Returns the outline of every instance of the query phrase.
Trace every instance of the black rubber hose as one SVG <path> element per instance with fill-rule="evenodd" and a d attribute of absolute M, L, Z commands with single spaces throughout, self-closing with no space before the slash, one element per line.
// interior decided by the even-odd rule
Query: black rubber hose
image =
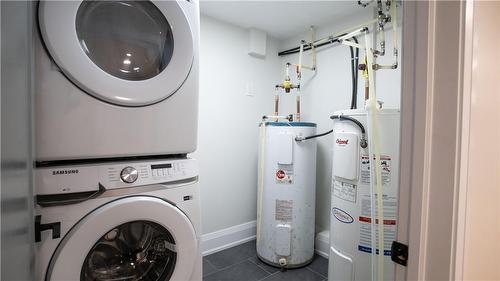
<path fill-rule="evenodd" d="M 329 134 L 333 132 L 333 129 L 331 130 L 321 134 L 308 136 L 304 138 L 296 137 L 295 140 L 298 141 L 302 141 L 311 139 L 321 137 Z"/>
<path fill-rule="evenodd" d="M 358 85 L 358 80 L 359 74 L 358 70 L 359 60 L 359 48 L 356 48 L 355 58 L 354 65 L 354 71 L 355 77 L 354 90 L 353 94 L 354 96 L 353 98 L 355 102 L 354 103 L 354 108 L 352 109 L 356 109 L 357 107 L 357 103 Z M 358 44 L 359 43 L 356 37 L 353 37 L 354 41 Z"/>
<path fill-rule="evenodd" d="M 362 123 L 355 119 L 347 116 L 339 115 L 334 115 L 329 118 L 333 120 L 336 119 L 337 119 L 340 121 L 344 120 L 353 122 L 354 123 L 360 128 L 362 134 L 360 142 L 360 146 L 365 149 L 368 145 L 367 141 L 365 137 L 365 133 L 366 133 L 364 126 L 363 127 Z"/>
<path fill-rule="evenodd" d="M 362 123 L 355 119 L 347 116 L 341 115 L 334 115 L 329 118 L 333 120 L 337 119 L 341 121 L 345 120 L 350 121 L 356 124 L 360 129 L 362 134 L 365 134 L 366 132 L 364 127 L 362 124 Z"/>
<path fill-rule="evenodd" d="M 351 60 L 351 64 L 352 86 L 351 108 L 352 109 L 356 109 L 357 107 L 357 102 L 358 82 L 358 69 L 357 69 L 359 62 L 359 48 L 355 48 L 356 52 L 354 53 L 353 47 L 350 47 Z M 356 37 L 352 37 L 355 43 L 359 43 Z"/>
<path fill-rule="evenodd" d="M 351 109 L 356 109 L 356 105 L 357 101 L 355 95 L 355 86 L 356 88 L 355 82 L 355 78 L 356 72 L 354 68 L 355 68 L 355 59 L 354 54 L 355 56 L 354 50 L 352 46 L 350 46 L 350 54 L 351 72 L 352 87 L 351 102 Z"/>

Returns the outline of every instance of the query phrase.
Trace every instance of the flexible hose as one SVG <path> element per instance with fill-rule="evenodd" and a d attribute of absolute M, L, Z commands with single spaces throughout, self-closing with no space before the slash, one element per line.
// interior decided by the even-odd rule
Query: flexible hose
<path fill-rule="evenodd" d="M 357 107 L 358 77 L 358 69 L 357 69 L 359 62 L 359 48 L 355 48 L 356 50 L 354 53 L 354 48 L 350 45 L 351 65 L 352 87 L 351 108 L 352 109 L 356 109 Z M 353 41 L 357 44 L 359 43 L 356 37 L 352 37 Z"/>
<path fill-rule="evenodd" d="M 302 141 L 311 139 L 321 137 L 329 134 L 333 132 L 333 129 L 328 131 L 327 132 L 315 135 L 313 135 L 305 137 L 301 137 L 297 136 L 295 139 L 295 141 Z"/>

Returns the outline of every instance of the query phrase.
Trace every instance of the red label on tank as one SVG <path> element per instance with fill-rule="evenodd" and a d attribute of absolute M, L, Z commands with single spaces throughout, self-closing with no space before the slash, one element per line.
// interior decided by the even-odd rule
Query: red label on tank
<path fill-rule="evenodd" d="M 285 176 L 286 175 L 284 171 L 282 170 L 278 170 L 276 173 L 277 180 L 278 179 L 283 179 Z"/>

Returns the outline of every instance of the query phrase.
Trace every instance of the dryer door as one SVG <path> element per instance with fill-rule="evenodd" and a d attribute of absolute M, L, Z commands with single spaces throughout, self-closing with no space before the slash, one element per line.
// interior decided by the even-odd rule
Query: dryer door
<path fill-rule="evenodd" d="M 145 280 L 189 280 L 193 270 L 198 251 L 198 243 L 194 228 L 186 215 L 172 204 L 158 198 L 145 196 L 134 196 L 116 200 L 100 207 L 85 217 L 68 232 L 61 242 L 55 252 L 48 269 L 46 280 Z"/>
<path fill-rule="evenodd" d="M 193 34 L 187 16 L 192 13 L 186 9 L 195 9 L 193 4 L 186 1 L 119 1 L 41 1 L 39 7 L 39 26 L 45 44 L 50 54 L 63 73 L 80 88 L 97 98 L 114 104 L 128 106 L 142 106 L 156 103 L 172 95 L 184 83 L 192 66 L 194 45 Z"/>

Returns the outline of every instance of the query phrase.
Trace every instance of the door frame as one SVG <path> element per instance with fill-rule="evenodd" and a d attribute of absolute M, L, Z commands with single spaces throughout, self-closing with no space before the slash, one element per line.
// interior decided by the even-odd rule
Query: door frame
<path fill-rule="evenodd" d="M 469 101 L 464 94 L 464 72 L 469 62 L 466 54 L 470 51 L 468 37 L 470 16 L 469 1 L 404 1 L 403 12 L 402 98 L 401 103 L 401 163 L 398 241 L 409 245 L 408 267 L 396 266 L 396 280 L 454 280 L 459 277 L 456 270 L 461 261 L 457 248 L 460 231 L 459 218 L 462 182 L 465 157 L 461 157 L 466 139 L 466 129 L 464 123 L 467 113 L 463 109 Z"/>

